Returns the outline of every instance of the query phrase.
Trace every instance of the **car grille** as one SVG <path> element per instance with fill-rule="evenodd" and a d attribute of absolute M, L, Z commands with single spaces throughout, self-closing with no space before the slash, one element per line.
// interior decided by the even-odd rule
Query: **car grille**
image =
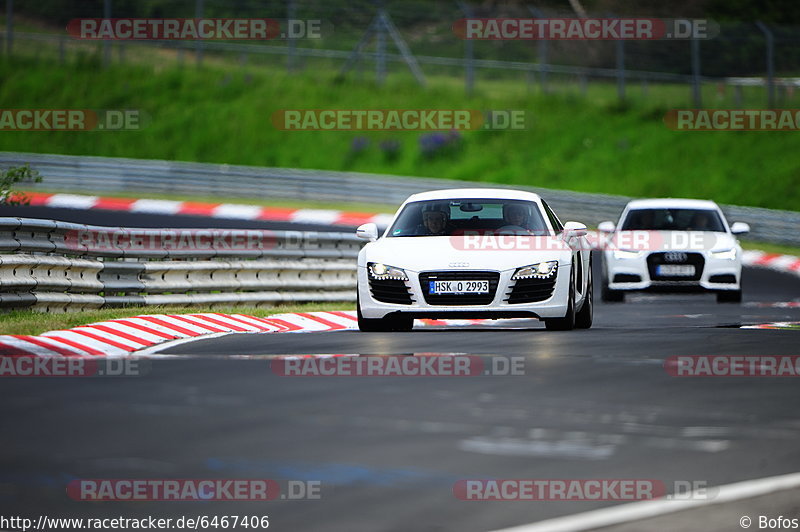
<path fill-rule="evenodd" d="M 514 304 L 529 303 L 543 301 L 551 297 L 554 289 L 557 275 L 553 275 L 549 278 L 543 279 L 533 278 L 517 280 L 507 295 L 506 301 L 510 304 Z"/>
<path fill-rule="evenodd" d="M 681 252 L 660 252 L 650 254 L 647 258 L 648 269 L 651 280 L 686 281 L 698 281 L 702 275 L 705 261 L 703 255 L 699 253 Z M 678 265 L 695 265 L 695 274 L 692 276 L 678 276 L 656 275 L 656 267 L 663 264 Z"/>
<path fill-rule="evenodd" d="M 419 273 L 419 279 L 424 298 L 429 305 L 489 305 L 494 299 L 500 276 L 499 272 L 487 271 L 434 271 Z M 429 282 L 437 280 L 489 280 L 489 292 L 485 294 L 429 294 Z"/>
<path fill-rule="evenodd" d="M 632 274 L 615 274 L 613 281 L 615 283 L 637 282 L 641 282 L 642 278 L 638 275 Z"/>
<path fill-rule="evenodd" d="M 413 302 L 407 286 L 403 280 L 380 280 L 370 279 L 369 284 L 372 296 L 377 301 L 385 303 L 409 305 Z"/>
<path fill-rule="evenodd" d="M 710 276 L 709 281 L 713 283 L 719 283 L 736 284 L 736 276 L 732 274 L 718 274 Z"/>

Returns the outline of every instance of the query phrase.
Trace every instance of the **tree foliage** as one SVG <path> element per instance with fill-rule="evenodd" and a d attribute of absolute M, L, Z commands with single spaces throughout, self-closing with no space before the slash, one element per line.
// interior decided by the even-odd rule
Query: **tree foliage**
<path fill-rule="evenodd" d="M 26 183 L 42 182 L 42 177 L 37 170 L 31 169 L 29 164 L 17 167 L 12 167 L 0 172 L 0 205 L 7 205 L 11 206 L 26 205 L 30 204 L 30 198 L 23 193 L 15 191 L 17 184 Z"/>

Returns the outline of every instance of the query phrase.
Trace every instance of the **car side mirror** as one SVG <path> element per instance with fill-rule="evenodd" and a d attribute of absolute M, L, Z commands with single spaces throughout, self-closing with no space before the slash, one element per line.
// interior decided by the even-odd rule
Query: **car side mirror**
<path fill-rule="evenodd" d="M 731 233 L 736 235 L 750 233 L 750 228 L 749 224 L 741 222 L 734 222 L 731 226 Z"/>
<path fill-rule="evenodd" d="M 565 236 L 569 237 L 574 236 L 578 237 L 582 237 L 587 235 L 587 228 L 584 224 L 577 222 L 571 221 L 564 224 L 564 230 Z"/>
<path fill-rule="evenodd" d="M 376 223 L 367 223 L 360 226 L 356 229 L 356 235 L 361 238 L 367 240 L 371 242 L 376 241 L 378 237 L 378 231 Z"/>
<path fill-rule="evenodd" d="M 616 227 L 615 226 L 614 222 L 610 221 L 604 221 L 598 224 L 598 230 L 605 233 L 610 233 L 614 232 Z"/>

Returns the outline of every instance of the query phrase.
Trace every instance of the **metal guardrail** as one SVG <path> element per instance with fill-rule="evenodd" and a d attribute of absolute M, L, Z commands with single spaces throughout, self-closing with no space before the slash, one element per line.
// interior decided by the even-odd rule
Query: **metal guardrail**
<path fill-rule="evenodd" d="M 351 301 L 355 299 L 355 258 L 363 242 L 351 233 L 283 231 L 170 229 L 139 229 L 104 227 L 28 218 L 0 218 L 0 308 L 30 308 L 50 312 L 136 305 L 269 305 L 278 302 Z"/>
<path fill-rule="evenodd" d="M 179 196 L 213 196 L 269 199 L 286 198 L 303 200 L 357 202 L 398 205 L 410 195 L 421 191 L 461 187 L 503 187 L 490 183 L 360 173 L 261 167 L 132 159 L 0 152 L 0 167 L 16 166 L 29 163 L 46 178 L 38 187 L 94 194 L 110 194 L 124 192 L 172 194 Z M 605 220 L 616 220 L 630 197 L 575 192 L 536 187 L 514 185 L 514 188 L 536 192 L 546 199 L 562 219 L 572 219 L 593 225 Z M 729 220 L 750 223 L 752 230 L 749 239 L 800 246 L 800 212 L 725 205 L 723 209 Z"/>

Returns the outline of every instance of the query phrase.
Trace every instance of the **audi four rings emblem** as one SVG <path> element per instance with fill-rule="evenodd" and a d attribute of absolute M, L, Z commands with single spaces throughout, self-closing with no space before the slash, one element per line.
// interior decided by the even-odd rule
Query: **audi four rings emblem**
<path fill-rule="evenodd" d="M 688 259 L 688 255 L 683 252 L 667 252 L 664 257 L 666 262 L 684 262 Z"/>
<path fill-rule="evenodd" d="M 449 262 L 449 267 L 455 268 L 464 267 L 468 267 L 470 263 L 466 262 L 451 262 L 450 264 Z"/>

